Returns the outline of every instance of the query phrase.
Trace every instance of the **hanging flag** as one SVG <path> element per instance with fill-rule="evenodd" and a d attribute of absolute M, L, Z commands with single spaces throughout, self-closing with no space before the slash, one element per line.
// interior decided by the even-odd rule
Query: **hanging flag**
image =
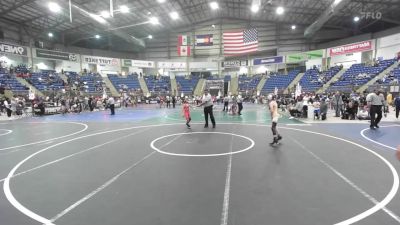
<path fill-rule="evenodd" d="M 178 46 L 178 56 L 190 56 L 190 46 Z"/>
<path fill-rule="evenodd" d="M 245 30 L 237 32 L 224 32 L 223 34 L 224 54 L 227 55 L 236 55 L 245 54 L 257 51 L 258 49 L 258 33 L 256 29 L 247 29 L 249 30 Z"/>
<path fill-rule="evenodd" d="M 195 40 L 195 45 L 198 46 L 213 46 L 213 35 L 211 34 L 208 34 L 204 35 L 196 35 Z"/>
<path fill-rule="evenodd" d="M 178 38 L 178 46 L 186 46 L 190 45 L 190 38 L 186 35 L 179 35 Z"/>

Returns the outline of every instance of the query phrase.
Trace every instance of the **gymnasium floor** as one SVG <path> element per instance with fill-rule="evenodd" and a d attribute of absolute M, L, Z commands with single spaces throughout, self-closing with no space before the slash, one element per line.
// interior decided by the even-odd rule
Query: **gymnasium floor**
<path fill-rule="evenodd" d="M 179 109 L 163 109 L 145 107 L 137 109 L 117 110 L 116 115 L 111 117 L 107 112 L 99 112 L 34 118 L 0 123 L 0 175 L 3 190 L 0 194 L 0 225 L 47 224 L 74 225 L 280 225 L 309 225 L 340 224 L 385 225 L 400 223 L 399 177 L 400 163 L 394 156 L 394 147 L 399 143 L 400 123 L 382 123 L 382 127 L 375 131 L 370 131 L 366 122 L 351 124 L 308 124 L 282 117 L 278 128 L 284 139 L 280 145 L 272 147 L 268 144 L 272 138 L 269 125 L 271 121 L 265 107 L 246 105 L 242 117 L 222 113 L 219 105 L 215 110 L 217 129 L 203 128 L 202 109 L 192 110 L 192 130 L 186 129 Z"/>

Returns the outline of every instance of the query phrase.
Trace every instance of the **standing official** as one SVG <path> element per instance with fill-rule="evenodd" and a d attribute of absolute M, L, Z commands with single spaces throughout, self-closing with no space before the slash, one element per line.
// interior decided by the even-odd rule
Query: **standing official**
<path fill-rule="evenodd" d="M 204 93 L 204 95 L 202 99 L 202 103 L 197 107 L 200 107 L 204 105 L 205 127 L 204 125 L 204 128 L 208 128 L 208 116 L 210 116 L 211 121 L 213 125 L 213 128 L 217 127 L 216 126 L 215 120 L 213 114 L 213 102 L 211 94 L 209 94 L 208 90 L 205 90 Z"/>
<path fill-rule="evenodd" d="M 111 112 L 111 115 L 115 115 L 115 99 L 111 96 L 108 100 L 108 104 Z"/>
<path fill-rule="evenodd" d="M 382 117 L 382 108 L 384 104 L 385 101 L 383 97 L 382 99 L 382 96 L 379 96 L 380 92 L 379 90 L 373 90 L 375 91 L 367 95 L 366 100 L 368 104 L 369 107 L 371 120 L 370 125 L 370 129 L 380 128 L 379 127 L 378 125 Z"/>
<path fill-rule="evenodd" d="M 237 99 L 238 109 L 238 114 L 241 115 L 241 112 L 243 108 L 243 99 L 241 95 L 238 95 Z"/>

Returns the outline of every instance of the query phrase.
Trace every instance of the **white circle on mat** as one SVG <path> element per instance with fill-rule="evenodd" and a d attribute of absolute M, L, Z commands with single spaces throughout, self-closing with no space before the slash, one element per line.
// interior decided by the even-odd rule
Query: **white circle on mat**
<path fill-rule="evenodd" d="M 231 155 L 241 153 L 249 150 L 254 147 L 255 143 L 251 138 L 245 136 L 232 133 L 220 132 L 191 132 L 189 133 L 178 133 L 162 136 L 155 139 L 150 144 L 151 148 L 160 153 L 168 155 L 176 156 L 197 157 L 209 157 L 218 156 Z M 183 135 L 192 135 L 194 134 L 221 134 L 230 135 L 238 137 L 245 139 L 250 142 L 249 146 L 243 149 L 235 151 L 222 153 L 210 154 L 188 154 L 174 153 L 163 151 L 155 146 L 154 143 L 162 139 L 174 136 Z"/>
<path fill-rule="evenodd" d="M 7 131 L 5 133 L 1 133 L 0 136 L 3 136 L 9 134 L 13 132 L 12 130 L 2 129 L 0 129 L 2 131 Z"/>

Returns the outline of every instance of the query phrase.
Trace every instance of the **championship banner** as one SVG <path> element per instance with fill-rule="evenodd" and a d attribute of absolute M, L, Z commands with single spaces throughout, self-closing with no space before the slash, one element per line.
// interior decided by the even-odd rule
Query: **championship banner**
<path fill-rule="evenodd" d="M 213 35 L 211 34 L 208 34 L 204 35 L 196 35 L 195 38 L 195 45 L 198 46 L 213 46 Z"/>
<path fill-rule="evenodd" d="M 169 69 L 186 69 L 186 62 L 158 62 L 158 68 Z"/>
<path fill-rule="evenodd" d="M 120 64 L 119 59 L 113 58 L 100 57 L 94 56 L 90 56 L 84 55 L 82 56 L 83 60 L 83 63 L 94 64 L 106 65 L 119 66 Z"/>
<path fill-rule="evenodd" d="M 26 56 L 28 55 L 27 51 L 27 47 L 23 46 L 22 46 L 11 44 L 4 43 L 0 42 L 0 52 L 13 54 L 22 56 Z"/>
<path fill-rule="evenodd" d="M 78 55 L 76 54 L 63 52 L 46 50 L 40 49 L 36 49 L 36 57 L 51 59 L 58 60 L 62 60 L 76 62 L 78 61 Z"/>
<path fill-rule="evenodd" d="M 372 41 L 370 40 L 366 41 L 351 44 L 347 45 L 339 46 L 331 48 L 328 49 L 329 55 L 332 56 L 347 54 L 358 52 L 360 52 L 372 50 Z"/>
<path fill-rule="evenodd" d="M 230 61 L 223 61 L 222 63 L 222 67 L 227 68 L 233 68 L 237 67 L 248 66 L 248 61 L 246 60 L 234 60 Z"/>
<path fill-rule="evenodd" d="M 154 61 L 149 61 L 137 60 L 123 59 L 122 62 L 124 67 L 130 67 L 147 68 L 154 68 L 155 66 L 155 65 Z"/>
<path fill-rule="evenodd" d="M 254 59 L 253 61 L 253 65 L 257 65 L 272 64 L 276 64 L 283 63 L 284 59 L 284 57 L 282 56 L 277 56 L 273 57 L 270 57 Z"/>
<path fill-rule="evenodd" d="M 286 62 L 289 63 L 293 63 L 297 62 L 306 61 L 312 59 L 323 58 L 324 56 L 324 50 L 322 49 L 318 50 L 316 50 L 305 52 L 290 54 L 286 56 Z"/>

